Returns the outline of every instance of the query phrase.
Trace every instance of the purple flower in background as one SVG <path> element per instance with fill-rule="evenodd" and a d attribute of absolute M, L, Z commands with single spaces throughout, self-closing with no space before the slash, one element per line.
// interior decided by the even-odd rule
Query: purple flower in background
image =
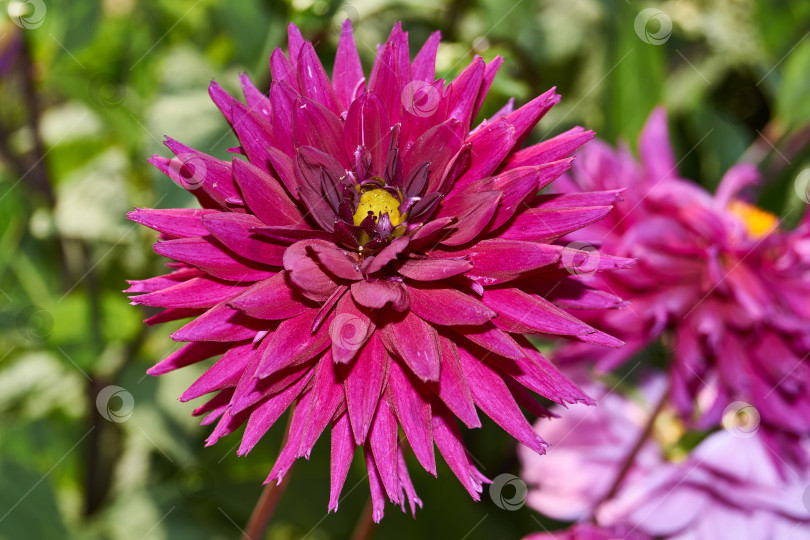
<path fill-rule="evenodd" d="M 630 453 L 643 433 L 653 407 L 649 403 L 659 401 L 667 382 L 660 376 L 642 387 L 638 402 L 598 389 L 587 388 L 593 395 L 602 396 L 596 408 L 568 410 L 563 418 L 544 426 L 537 421 L 552 449 L 541 460 L 521 446 L 519 452 L 523 465 L 523 478 L 529 486 L 528 505 L 545 514 L 564 521 L 591 521 L 614 532 L 615 536 L 559 536 L 563 538 L 649 538 L 653 537 L 703 539 L 727 538 L 776 539 L 807 538 L 810 533 L 810 511 L 803 502 L 803 494 L 810 484 L 810 475 L 787 467 L 781 470 L 774 465 L 761 437 L 742 437 L 732 429 L 711 434 L 692 449 L 684 436 L 684 426 L 668 406 L 658 412 L 651 431 L 619 483 L 614 487 Z M 806 438 L 801 449 L 807 455 L 810 449 Z"/>
<path fill-rule="evenodd" d="M 569 530 L 539 533 L 535 533 L 527 536 L 524 540 L 616 540 L 620 539 L 627 540 L 648 540 L 650 537 L 635 532 L 631 532 L 618 528 L 607 528 L 601 527 L 591 524 L 584 523 L 572 526 Z"/>
<path fill-rule="evenodd" d="M 799 439 L 810 434 L 810 244 L 810 221 L 806 217 L 796 230 L 782 230 L 776 217 L 744 201 L 742 191 L 760 180 L 754 165 L 738 164 L 727 172 L 713 196 L 692 182 L 677 177 L 675 158 L 668 139 L 665 111 L 658 109 L 652 114 L 639 139 L 639 163 L 624 146 L 616 150 L 597 140 L 581 153 L 571 174 L 554 185 L 566 191 L 622 189 L 623 199 L 607 219 L 568 236 L 571 240 L 593 243 L 616 255 L 639 258 L 639 265 L 627 272 L 594 275 L 587 283 L 631 301 L 627 309 L 597 312 L 571 311 L 598 328 L 621 338 L 628 344 L 623 349 L 603 350 L 582 344 L 566 345 L 558 354 L 561 361 L 597 361 L 597 367 L 606 371 L 617 367 L 662 336 L 671 355 L 672 401 L 685 419 L 699 416 L 702 428 L 717 425 L 734 401 L 753 415 L 746 429 L 755 430 L 761 417 L 761 433 L 772 452 L 794 462 L 804 462 L 806 455 L 798 446 Z M 694 407 L 702 392 L 711 398 L 699 412 Z"/>
<path fill-rule="evenodd" d="M 246 106 L 212 83 L 209 92 L 241 142 L 232 161 L 222 161 L 167 138 L 175 158 L 153 157 L 154 165 L 196 196 L 203 209 L 135 210 L 129 217 L 161 233 L 154 250 L 173 261 L 170 274 L 132 283 L 133 303 L 167 309 L 146 321 L 151 324 L 195 317 L 171 336 L 187 344 L 149 370 L 154 376 L 222 355 L 182 396 L 183 402 L 213 393 L 209 401 L 194 411 L 215 426 L 208 445 L 246 424 L 238 454 L 247 454 L 288 409 L 292 409 L 288 440 L 266 481 L 280 481 L 298 457 L 308 457 L 317 439 L 330 423 L 332 450 L 330 510 L 336 507 L 356 446 L 364 448 L 376 521 L 382 517 L 385 498 L 414 510 L 421 502 L 414 493 L 398 436 L 400 426 L 419 463 L 435 476 L 434 443 L 464 487 L 476 501 L 486 479 L 469 461 L 456 419 L 471 428 L 481 427 L 477 407 L 534 452 L 543 453 L 545 445 L 519 410 L 547 414 L 529 391 L 563 404 L 591 401 L 536 350 L 524 334 L 549 334 L 614 347 L 622 343 L 575 318 L 556 305 L 572 298 L 596 297 L 607 308 L 622 303 L 583 284 L 570 274 L 588 255 L 553 243 L 562 236 L 604 217 L 616 193 L 587 193 L 568 199 L 536 194 L 570 167 L 573 152 L 593 135 L 579 128 L 522 150 L 522 141 L 560 97 L 551 90 L 513 111 L 511 101 L 493 117 L 470 129 L 502 60 L 486 63 L 478 56 L 449 85 L 434 76 L 439 34 L 433 34 L 411 63 L 406 34 L 397 23 L 365 79 L 348 21 L 343 28 L 331 81 L 308 41 L 290 24 L 288 55 L 276 48 L 269 62 L 273 79 L 268 98 L 242 77 Z M 599 270 L 627 267 L 633 261 L 603 256 Z"/>

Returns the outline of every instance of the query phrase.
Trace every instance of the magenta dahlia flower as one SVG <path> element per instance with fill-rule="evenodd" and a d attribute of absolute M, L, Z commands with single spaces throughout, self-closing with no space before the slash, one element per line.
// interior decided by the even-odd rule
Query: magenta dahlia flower
<path fill-rule="evenodd" d="M 568 236 L 572 239 L 600 244 L 608 252 L 640 259 L 639 265 L 628 272 L 596 274 L 589 283 L 631 301 L 627 310 L 574 312 L 596 327 L 622 338 L 628 346 L 608 351 L 584 345 L 567 345 L 559 352 L 559 360 L 596 360 L 599 368 L 610 371 L 662 336 L 671 355 L 672 400 L 685 419 L 698 415 L 704 427 L 718 424 L 726 408 L 738 400 L 753 405 L 761 418 L 761 432 L 776 455 L 803 461 L 805 454 L 796 446 L 799 439 L 810 434 L 810 221 L 807 215 L 796 230 L 781 229 L 778 219 L 743 199 L 742 190 L 760 180 L 754 165 L 735 165 L 725 176 L 713 196 L 694 183 L 677 177 L 675 159 L 668 139 L 665 111 L 658 109 L 651 116 L 638 142 L 641 159 L 638 164 L 626 148 L 615 150 L 596 140 L 583 151 L 571 174 L 556 184 L 566 191 L 627 188 L 616 208 L 605 220 Z M 701 392 L 713 397 L 701 412 L 694 409 Z"/>
<path fill-rule="evenodd" d="M 561 198 L 536 194 L 571 166 L 571 153 L 593 135 L 579 128 L 521 150 L 521 142 L 559 98 L 552 89 L 513 112 L 511 102 L 493 117 L 470 129 L 502 59 L 487 64 L 478 56 L 449 84 L 435 77 L 434 64 L 440 34 L 434 33 L 411 63 L 406 34 L 397 23 L 365 79 L 348 21 L 344 24 L 331 82 L 313 49 L 293 24 L 289 28 L 289 55 L 276 48 L 269 62 L 273 80 L 268 97 L 242 77 L 246 106 L 212 83 L 209 92 L 241 141 L 233 161 L 222 161 L 167 138 L 175 158 L 154 157 L 151 163 L 196 196 L 203 209 L 135 210 L 129 218 L 160 232 L 155 252 L 174 260 L 168 275 L 131 283 L 132 303 L 167 308 L 147 323 L 195 317 L 171 336 L 187 344 L 148 371 L 156 376 L 220 354 L 221 358 L 181 396 L 183 401 L 214 393 L 194 414 L 206 414 L 202 424 L 216 423 L 208 445 L 246 424 L 238 454 L 248 453 L 287 409 L 292 409 L 288 440 L 266 481 L 280 481 L 297 457 L 308 457 L 318 437 L 331 424 L 332 457 L 330 509 L 335 509 L 356 445 L 364 448 L 376 521 L 382 517 L 385 497 L 403 507 L 421 505 L 409 478 L 398 434 L 400 426 L 419 463 L 435 476 L 434 444 L 467 491 L 477 500 L 486 479 L 468 460 L 456 419 L 472 429 L 481 425 L 476 407 L 531 449 L 542 454 L 545 444 L 521 413 L 520 406 L 545 415 L 530 391 L 559 403 L 589 402 L 589 398 L 555 369 L 527 340 L 525 334 L 561 335 L 585 342 L 616 346 L 621 343 L 567 314 L 554 302 L 600 295 L 575 279 L 560 261 L 564 252 L 579 265 L 585 254 L 553 244 L 555 239 L 606 216 L 616 193 L 593 193 Z M 628 266 L 629 260 L 604 257 L 599 269 Z"/>
<path fill-rule="evenodd" d="M 810 512 L 802 499 L 810 480 L 807 470 L 788 469 L 782 472 L 774 465 L 762 437 L 746 437 L 732 429 L 714 432 L 694 447 L 675 411 L 668 405 L 658 412 L 652 429 L 630 465 L 625 462 L 644 431 L 650 416 L 668 384 L 662 375 L 643 383 L 635 401 L 596 387 L 586 387 L 598 400 L 597 408 L 571 410 L 561 419 L 542 427 L 552 450 L 540 460 L 523 446 L 518 450 L 523 466 L 522 476 L 529 486 L 527 504 L 542 513 L 564 521 L 590 522 L 599 526 L 593 532 L 612 531 L 613 536 L 576 535 L 578 527 L 558 538 L 670 538 L 704 540 L 720 538 L 744 538 L 754 540 L 807 538 L 810 534 Z M 810 439 L 803 439 L 802 451 L 810 454 Z M 614 487 L 621 473 L 623 479 Z M 530 538 L 546 538 L 542 534 Z"/>

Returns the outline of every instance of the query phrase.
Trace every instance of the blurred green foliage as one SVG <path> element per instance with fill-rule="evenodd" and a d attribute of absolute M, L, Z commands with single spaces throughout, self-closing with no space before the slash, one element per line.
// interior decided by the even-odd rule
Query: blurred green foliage
<path fill-rule="evenodd" d="M 139 322 L 145 315 L 120 293 L 126 280 L 159 274 L 163 263 L 148 249 L 154 234 L 124 220 L 132 206 L 191 206 L 191 198 L 145 162 L 152 153 L 168 154 L 161 142 L 164 133 L 221 158 L 235 140 L 206 93 L 210 78 L 236 92 L 239 72 L 246 71 L 260 89 L 269 86 L 267 63 L 272 48 L 285 45 L 286 22 L 296 22 L 330 68 L 342 19 L 352 18 L 366 69 L 395 20 L 402 20 L 415 48 L 436 28 L 444 37 L 438 60 L 440 75 L 452 78 L 475 54 L 506 59 L 483 113 L 491 114 L 513 95 L 520 105 L 555 84 L 563 98 L 532 136 L 537 140 L 581 124 L 608 140 L 634 141 L 648 113 L 658 102 L 669 106 L 682 173 L 712 188 L 730 165 L 741 158 L 759 162 L 767 178 L 761 204 L 795 222 L 802 202 L 793 189 L 796 175 L 810 165 L 808 153 L 795 147 L 807 138 L 810 105 L 810 3 L 799 0 L 685 0 L 662 2 L 591 0 L 454 1 L 428 2 L 294 0 L 290 2 L 191 0 L 55 0 L 22 2 L 3 0 L 0 15 L 0 66 L 13 59 L 0 81 L 0 307 L 0 538 L 234 538 L 246 521 L 280 445 L 278 427 L 246 458 L 235 457 L 236 434 L 214 447 L 204 448 L 207 432 L 176 399 L 203 370 L 198 366 L 154 380 L 144 370 L 176 347 L 167 328 L 148 329 Z M 443 537 L 515 538 L 550 524 L 527 507 L 511 513 L 496 506 L 485 491 L 481 504 L 472 502 L 445 466 L 436 480 L 412 466 L 415 484 L 426 506 L 415 521 L 390 507 L 377 535 L 381 538 Z M 321 441 L 309 462 L 299 463 L 267 535 L 272 539 L 348 537 L 368 498 L 361 460 L 355 459 L 338 513 L 326 517 L 328 493 L 328 445 Z M 468 445 L 487 476 L 518 472 L 514 442 L 493 425 L 467 434 Z M 132 394 L 134 409 L 120 395 L 97 407 L 98 391 L 113 384 Z M 5 17 L 32 8 L 39 11 L 26 19 Z M 638 23 L 647 7 L 661 12 Z"/>

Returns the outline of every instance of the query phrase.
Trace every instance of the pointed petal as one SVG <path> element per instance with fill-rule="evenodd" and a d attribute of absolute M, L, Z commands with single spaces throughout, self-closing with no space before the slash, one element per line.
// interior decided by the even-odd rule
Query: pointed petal
<path fill-rule="evenodd" d="M 391 362 L 391 366 L 388 387 L 390 391 L 394 411 L 418 461 L 430 473 L 436 477 L 435 460 L 431 420 L 431 408 L 429 399 L 422 385 L 412 380 L 397 362 Z"/>
<path fill-rule="evenodd" d="M 416 315 L 409 311 L 401 321 L 387 323 L 381 330 L 381 336 L 386 348 L 404 362 L 418 378 L 424 381 L 435 381 L 439 379 L 441 363 L 441 353 L 438 338 L 438 334 L 432 326 Z"/>
<path fill-rule="evenodd" d="M 375 333 L 361 351 L 356 362 L 352 365 L 345 379 L 344 384 L 348 413 L 355 439 L 358 445 L 364 444 L 371 423 L 378 406 L 389 367 L 389 358 L 381 342 Z"/>
<path fill-rule="evenodd" d="M 335 60 L 332 79 L 336 95 L 341 105 L 343 110 L 347 110 L 353 101 L 355 90 L 363 78 L 362 67 L 353 36 L 351 21 L 347 19 L 343 24 Z"/>

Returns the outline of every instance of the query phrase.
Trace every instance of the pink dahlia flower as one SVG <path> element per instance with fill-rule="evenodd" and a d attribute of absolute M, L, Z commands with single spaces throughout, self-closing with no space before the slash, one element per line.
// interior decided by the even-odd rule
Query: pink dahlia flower
<path fill-rule="evenodd" d="M 571 191 L 627 188 L 621 201 L 606 219 L 568 237 L 601 245 L 607 252 L 640 259 L 639 265 L 628 272 L 595 274 L 590 284 L 631 301 L 629 308 L 611 311 L 573 312 L 596 327 L 624 339 L 628 346 L 608 351 L 582 344 L 563 347 L 558 359 L 597 360 L 598 368 L 611 370 L 663 336 L 671 353 L 672 401 L 685 418 L 701 414 L 703 427 L 716 425 L 732 401 L 751 403 L 761 417 L 762 434 L 777 455 L 799 460 L 805 455 L 796 445 L 799 438 L 810 434 L 810 220 L 806 217 L 796 230 L 781 229 L 777 218 L 745 202 L 740 191 L 760 180 L 754 165 L 740 164 L 727 171 L 714 196 L 692 182 L 677 177 L 675 158 L 668 139 L 665 111 L 658 109 L 651 116 L 639 140 L 640 163 L 624 148 L 615 150 L 596 140 L 581 155 L 570 175 L 556 183 Z M 714 396 L 701 412 L 694 409 L 700 392 Z"/>
<path fill-rule="evenodd" d="M 202 424 L 216 423 L 208 445 L 246 424 L 238 454 L 248 453 L 287 409 L 292 409 L 288 440 L 266 481 L 280 481 L 297 457 L 306 457 L 325 428 L 331 424 L 332 457 L 330 509 L 335 509 L 356 445 L 364 447 L 376 521 L 382 517 L 385 498 L 414 510 L 421 503 L 413 491 L 397 433 L 400 426 L 421 466 L 436 475 L 434 444 L 465 488 L 477 500 L 486 479 L 468 460 L 456 419 L 471 428 L 480 427 L 477 407 L 523 444 L 542 454 L 545 444 L 521 413 L 520 406 L 544 415 L 530 391 L 560 403 L 590 402 L 588 397 L 554 368 L 526 339 L 525 334 L 563 335 L 586 342 L 617 346 L 621 343 L 567 314 L 555 302 L 570 299 L 615 306 L 619 301 L 583 285 L 561 264 L 564 252 L 579 265 L 586 255 L 553 243 L 555 239 L 606 216 L 615 193 L 590 193 L 569 197 L 537 196 L 538 191 L 569 168 L 573 151 L 593 136 L 580 128 L 521 150 L 521 142 L 559 98 L 552 89 L 515 111 L 510 103 L 493 117 L 470 129 L 502 59 L 487 64 L 478 56 L 449 84 L 435 77 L 434 62 L 440 34 L 433 34 L 411 63 L 406 35 L 398 23 L 378 53 L 368 80 L 364 77 L 349 22 L 344 23 L 331 81 L 316 55 L 294 24 L 289 26 L 289 54 L 276 49 L 269 62 L 273 80 L 268 97 L 241 78 L 247 106 L 212 83 L 209 92 L 240 140 L 234 160 L 222 161 L 167 138 L 176 158 L 153 157 L 153 164 L 196 196 L 203 209 L 135 210 L 129 217 L 161 233 L 154 250 L 172 260 L 170 274 L 132 283 L 133 303 L 167 309 L 146 322 L 153 323 L 195 317 L 171 336 L 187 344 L 148 371 L 155 376 L 218 355 L 223 355 L 182 395 L 183 402 L 214 393 L 194 414 L 206 414 Z M 600 269 L 623 267 L 631 261 L 604 257 Z"/>
<path fill-rule="evenodd" d="M 588 389 L 599 398 L 597 408 L 569 410 L 563 418 L 543 427 L 545 436 L 552 448 L 542 461 L 522 446 L 519 451 L 523 467 L 523 477 L 529 486 L 528 505 L 559 520 L 592 522 L 617 536 L 595 536 L 599 538 L 665 538 L 708 540 L 719 538 L 745 538 L 755 540 L 807 538 L 810 533 L 810 512 L 802 499 L 810 480 L 806 471 L 780 470 L 773 464 L 762 438 L 741 436 L 732 429 L 711 434 L 688 453 L 684 446 L 684 426 L 668 406 L 660 412 L 649 435 L 616 488 L 615 484 L 628 456 L 644 431 L 655 402 L 659 400 L 667 383 L 662 376 L 643 385 L 638 402 L 600 389 Z M 810 441 L 804 439 L 802 450 L 806 455 L 810 452 Z M 567 536 L 561 538 L 589 538 L 593 536 Z"/>

